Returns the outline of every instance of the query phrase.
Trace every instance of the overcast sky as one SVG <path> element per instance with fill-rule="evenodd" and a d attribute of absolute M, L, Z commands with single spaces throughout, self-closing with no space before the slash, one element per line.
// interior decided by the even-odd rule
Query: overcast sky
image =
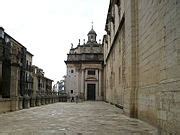
<path fill-rule="evenodd" d="M 66 59 L 72 42 L 74 44 L 74 48 L 78 43 L 78 39 L 81 39 L 81 43 L 83 43 L 83 39 L 87 39 L 87 34 L 91 28 L 91 22 L 94 21 L 94 29 L 97 34 L 97 40 L 101 39 L 105 33 L 104 29 L 105 27 L 105 22 L 107 14 L 108 8 L 109 0 L 0 0 L 0 24 L 5 30 L 5 32 L 9 34 L 23 45 L 34 55 L 33 60 L 33 64 L 41 68 L 45 71 L 45 76 L 50 78 L 54 80 L 54 81 L 61 80 L 66 73 L 66 66 L 64 62 Z"/>

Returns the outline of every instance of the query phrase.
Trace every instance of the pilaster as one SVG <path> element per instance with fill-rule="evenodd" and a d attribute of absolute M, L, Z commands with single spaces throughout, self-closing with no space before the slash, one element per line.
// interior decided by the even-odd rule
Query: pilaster
<path fill-rule="evenodd" d="M 11 102 L 11 111 L 14 111 L 19 110 L 19 104 L 18 106 L 19 102 L 18 104 L 19 100 L 18 89 L 19 87 L 18 86 L 19 72 L 19 67 L 17 66 L 11 66 L 11 76 L 10 91 L 10 97 L 12 101 Z"/>
<path fill-rule="evenodd" d="M 101 95 L 102 91 L 102 72 L 100 68 L 99 71 L 99 79 L 98 77 L 99 81 L 98 79 L 99 83 L 98 87 L 99 85 L 98 91 L 98 95 L 99 99 L 97 100 L 102 100 L 102 93 Z"/>
<path fill-rule="evenodd" d="M 85 92 L 84 87 L 84 69 L 82 69 L 81 74 L 81 93 L 84 93 Z"/>
<path fill-rule="evenodd" d="M 139 40 L 138 35 L 139 37 L 138 28 L 138 0 L 132 0 L 131 3 L 131 84 L 130 101 L 130 116 L 133 117 L 137 118 L 138 116 L 138 98 L 138 92 L 139 74 L 139 70 L 138 65 L 139 61 L 138 60 L 138 44 Z"/>

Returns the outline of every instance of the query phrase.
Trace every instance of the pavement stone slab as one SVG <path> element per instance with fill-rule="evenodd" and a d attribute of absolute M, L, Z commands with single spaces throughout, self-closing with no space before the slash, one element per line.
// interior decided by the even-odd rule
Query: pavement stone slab
<path fill-rule="evenodd" d="M 124 115 L 122 110 L 114 106 L 104 102 L 82 102 L 80 103 L 58 103 L 27 109 L 22 110 L 14 112 L 5 113 L 0 115 L 0 135 L 47 135 L 51 134 L 56 135 L 157 135 L 157 129 L 146 123 L 142 121 L 135 119 L 130 118 Z"/>

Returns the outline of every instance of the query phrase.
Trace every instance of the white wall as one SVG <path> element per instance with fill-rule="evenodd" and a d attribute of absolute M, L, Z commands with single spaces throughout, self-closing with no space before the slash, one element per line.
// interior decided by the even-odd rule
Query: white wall
<path fill-rule="evenodd" d="M 66 85 L 66 91 L 69 95 L 70 93 L 70 96 L 76 96 L 74 95 L 78 94 L 79 90 L 78 89 L 78 81 L 79 83 L 78 79 L 79 81 L 78 75 L 79 77 L 79 72 L 76 71 L 75 67 L 68 67 L 67 70 Z M 73 90 L 73 94 L 71 94 L 71 90 Z M 71 72 L 72 70 L 73 72 L 74 73 Z"/>

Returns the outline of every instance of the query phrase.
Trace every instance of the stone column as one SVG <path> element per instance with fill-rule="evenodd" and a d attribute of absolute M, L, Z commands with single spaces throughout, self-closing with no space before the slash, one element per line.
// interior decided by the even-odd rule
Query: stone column
<path fill-rule="evenodd" d="M 99 86 L 98 90 L 99 88 L 98 95 L 98 100 L 102 100 L 101 90 L 102 84 L 101 85 L 102 77 L 102 72 L 100 68 L 99 73 L 99 79 L 98 77 L 99 81 Z"/>
<path fill-rule="evenodd" d="M 11 69 L 11 76 L 10 91 L 11 105 L 11 111 L 14 111 L 19 110 L 19 106 L 18 103 L 19 105 L 18 101 L 19 103 L 18 87 L 19 89 L 18 85 L 19 71 L 19 67 L 17 66 L 12 66 Z"/>
<path fill-rule="evenodd" d="M 0 61 L 0 99 L 2 95 L 1 96 L 2 92 L 2 61 Z"/>
<path fill-rule="evenodd" d="M 83 93 L 85 97 L 85 92 L 84 85 L 85 81 L 84 83 L 84 69 L 82 69 L 81 74 L 81 95 Z M 84 97 L 83 96 L 83 98 L 84 98 Z"/>
<path fill-rule="evenodd" d="M 36 86 L 35 88 L 36 84 L 34 84 L 34 82 L 38 80 L 34 80 L 33 82 L 33 87 L 32 88 L 33 92 L 31 98 L 31 104 L 30 105 L 31 107 L 35 107 L 36 105 L 36 99 L 37 101 L 36 96 L 37 96 L 36 91 Z M 35 78 L 36 77 L 32 78 L 35 79 Z"/>
<path fill-rule="evenodd" d="M 87 100 L 87 82 L 83 83 L 85 84 L 84 91 L 84 100 Z"/>
<path fill-rule="evenodd" d="M 0 99 L 2 96 L 2 65 L 3 61 L 2 63 L 3 53 L 3 41 L 0 37 Z"/>

